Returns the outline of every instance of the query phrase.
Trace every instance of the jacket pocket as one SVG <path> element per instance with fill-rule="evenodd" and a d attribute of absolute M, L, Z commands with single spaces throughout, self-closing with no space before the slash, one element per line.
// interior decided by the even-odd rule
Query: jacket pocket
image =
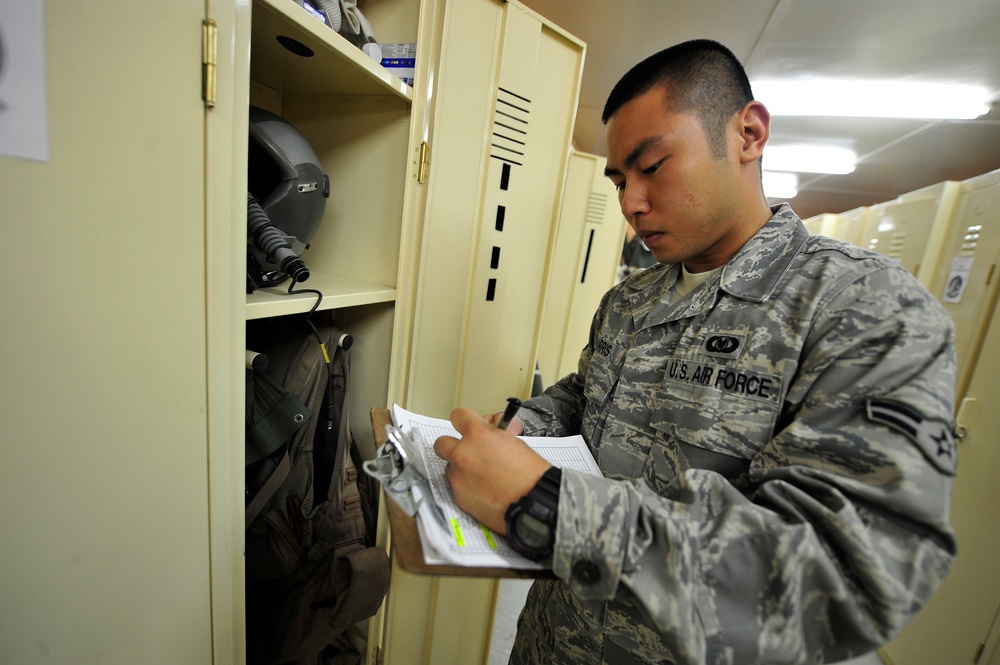
<path fill-rule="evenodd" d="M 702 362 L 688 362 L 671 359 L 653 410 L 651 425 L 679 442 L 709 452 L 745 460 L 751 459 L 772 437 L 780 406 L 780 379 L 776 376 L 755 371 Z"/>

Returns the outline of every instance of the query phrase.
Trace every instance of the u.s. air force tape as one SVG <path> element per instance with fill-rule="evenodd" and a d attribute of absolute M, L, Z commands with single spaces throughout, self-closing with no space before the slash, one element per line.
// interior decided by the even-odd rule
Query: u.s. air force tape
<path fill-rule="evenodd" d="M 957 463 L 957 449 L 953 433 L 947 424 L 938 420 L 931 420 L 923 417 L 920 413 L 908 406 L 894 401 L 878 398 L 874 398 L 867 401 L 867 416 L 869 420 L 883 424 L 903 434 L 913 441 L 929 461 L 940 471 L 949 475 L 955 475 Z"/>

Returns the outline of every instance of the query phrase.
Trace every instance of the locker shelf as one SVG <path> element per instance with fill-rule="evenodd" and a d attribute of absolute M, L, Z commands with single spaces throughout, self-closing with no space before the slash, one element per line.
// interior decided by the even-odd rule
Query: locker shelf
<path fill-rule="evenodd" d="M 290 0 L 254 0 L 251 42 L 251 78 L 286 95 L 301 93 L 315 95 L 331 94 L 374 95 L 390 92 L 408 102 L 412 101 L 412 91 L 408 85 L 385 69 L 352 44 Z M 306 57 L 294 54 L 278 41 L 279 36 L 294 39 L 312 51 L 313 55 Z"/>
<path fill-rule="evenodd" d="M 385 285 L 345 277 L 313 272 L 308 280 L 297 285 L 296 289 L 317 289 L 324 295 L 319 310 L 327 310 L 394 301 L 396 297 L 396 289 Z M 313 293 L 288 294 L 289 281 L 282 285 L 259 290 L 252 294 L 247 295 L 246 320 L 308 312 L 316 302 L 316 297 Z"/>

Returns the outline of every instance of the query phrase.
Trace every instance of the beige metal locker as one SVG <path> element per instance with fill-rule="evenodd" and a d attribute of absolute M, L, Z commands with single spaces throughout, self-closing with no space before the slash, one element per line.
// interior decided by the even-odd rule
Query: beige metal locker
<path fill-rule="evenodd" d="M 860 245 L 895 260 L 914 275 L 932 275 L 942 247 L 942 241 L 951 219 L 960 184 L 954 181 L 946 181 L 902 195 L 893 200 L 870 207 L 863 234 L 859 239 Z"/>
<path fill-rule="evenodd" d="M 810 233 L 832 237 L 837 219 L 837 215 L 833 213 L 823 213 L 802 221 Z"/>
<path fill-rule="evenodd" d="M 538 361 L 543 383 L 548 385 L 576 369 L 580 352 L 587 343 L 591 319 L 603 295 L 615 282 L 621 257 L 627 223 L 621 213 L 614 185 L 603 175 L 607 158 L 574 150 L 570 156 L 553 261 L 545 304 Z"/>
<path fill-rule="evenodd" d="M 959 408 L 957 416 L 959 431 L 964 436 L 959 443 L 959 463 L 952 496 L 951 519 L 959 542 L 959 554 L 949 575 L 925 608 L 899 637 L 884 649 L 894 665 L 920 665 L 996 663 L 998 634 L 997 619 L 1000 608 L 1000 575 L 996 574 L 1000 545 L 1000 448 L 997 444 L 997 433 L 1000 429 L 1000 401 L 996 389 L 1000 366 L 1000 308 L 993 313 L 966 395 Z"/>
<path fill-rule="evenodd" d="M 369 410 L 398 400 L 398 385 L 405 380 L 409 308 L 396 302 L 409 303 L 413 286 L 409 274 L 420 252 L 415 221 L 409 214 L 408 200 L 419 197 L 419 144 L 425 139 L 426 109 L 416 101 L 426 96 L 435 38 L 430 25 L 438 4 L 433 0 L 384 0 L 361 8 L 382 43 L 416 43 L 418 66 L 412 88 L 292 2 L 285 0 L 254 0 L 247 24 L 241 24 L 234 39 L 239 61 L 245 56 L 249 64 L 248 94 L 251 105 L 264 107 L 286 118 L 307 138 L 331 183 L 323 221 L 303 256 L 312 274 L 300 287 L 322 291 L 321 310 L 335 310 L 338 323 L 353 336 L 350 415 L 353 432 L 365 457 L 375 455 Z M 317 302 L 313 294 L 289 295 L 286 285 L 258 291 L 246 298 L 246 320 L 305 313 Z M 388 601 L 368 626 L 368 652 L 364 661 L 372 665 L 380 658 Z M 246 103 L 234 105 L 232 125 L 241 126 L 245 151 Z M 379 529 L 380 543 L 389 548 L 388 526 L 383 519 Z M 245 156 L 238 163 L 245 181 Z"/>
<path fill-rule="evenodd" d="M 407 282 L 408 294 L 397 297 L 396 308 L 409 314 L 397 320 L 396 340 L 405 332 L 406 347 L 394 354 L 393 365 L 404 364 L 391 398 L 416 411 L 445 418 L 460 403 L 485 413 L 501 409 L 509 395 L 527 397 L 533 377 L 541 320 L 583 64 L 584 44 L 517 2 L 463 0 L 440 4 L 426 30 L 440 37 L 440 45 L 427 55 L 433 64 L 431 86 L 414 100 L 416 121 L 424 119 L 427 162 L 418 188 L 411 179 L 404 212 L 420 232 L 409 239 L 419 250 L 411 266 L 401 267 L 400 287 Z M 418 576 L 395 568 L 387 606 L 383 657 L 386 665 L 446 665 L 484 662 L 488 654 L 496 580 Z"/>
<path fill-rule="evenodd" d="M 983 655 L 980 661 L 986 665 L 1000 665 L 1000 603 L 998 603 L 996 612 L 994 614 L 994 619 L 983 649 Z"/>
<path fill-rule="evenodd" d="M 315 151 L 331 185 L 323 219 L 308 249 L 301 254 L 312 274 L 300 287 L 322 291 L 321 310 L 336 309 L 339 321 L 354 338 L 352 360 L 351 422 L 364 455 L 374 456 L 374 444 L 369 423 L 369 408 L 384 404 L 387 392 L 399 256 L 412 96 L 412 89 L 293 3 L 282 0 L 258 0 L 253 4 L 250 50 L 250 103 L 276 112 L 297 127 Z M 247 320 L 307 312 L 317 300 L 313 294 L 289 295 L 287 284 L 249 294 L 246 299 Z M 395 14 L 372 14 L 370 19 L 378 37 L 416 42 L 418 2 L 399 2 Z M 292 53 L 282 46 L 276 37 L 295 38 L 317 54 L 306 59 Z"/>
<path fill-rule="evenodd" d="M 980 346 L 997 299 L 999 276 L 996 269 L 1000 254 L 1000 169 L 962 182 L 951 223 L 943 240 L 940 256 L 933 274 L 926 275 L 926 283 L 931 293 L 940 300 L 955 322 L 956 328 L 956 345 L 959 361 L 957 398 L 961 399 L 977 362 Z"/>
<path fill-rule="evenodd" d="M 247 101 L 281 111 L 313 142 L 331 179 L 331 206 L 306 258 L 313 273 L 308 284 L 323 291 L 322 309 L 332 309 L 355 337 L 352 414 L 355 435 L 370 449 L 367 407 L 404 399 L 410 358 L 422 351 L 410 338 L 422 246 L 427 162 L 420 158 L 437 101 L 429 94 L 443 37 L 437 0 L 383 0 L 363 7 L 381 42 L 418 44 L 418 72 L 412 89 L 288 0 L 208 4 L 186 0 L 160 6 L 152 22 L 147 7 L 96 0 L 81 17 L 50 9 L 43 22 L 51 157 L 47 163 L 0 157 L 0 185 L 7 224 L 8 263 L 13 273 L 33 276 L 28 287 L 11 291 L 4 301 L 2 375 L 18 387 L 0 407 L 4 437 L 20 444 L 7 451 L 0 490 L 6 547 L 0 567 L 0 660 L 147 662 L 153 653 L 184 663 L 243 663 L 243 509 L 244 321 L 306 312 L 315 299 L 274 291 L 245 296 Z M 537 102 L 538 152 L 550 154 L 571 135 L 583 45 L 548 25 L 536 28 L 541 71 L 531 85 L 562 96 L 558 113 Z M 481 0 L 495 17 L 482 70 L 494 91 L 451 104 L 458 113 L 493 109 L 501 76 L 496 51 L 506 31 L 530 31 L 527 11 Z M 559 192 L 567 148 L 555 167 L 538 174 L 546 191 Z M 426 643 L 429 662 L 437 662 L 433 631 L 421 634 L 418 649 L 396 655 L 409 664 Z M 307 59 L 276 44 L 278 35 L 292 38 L 313 52 Z M 548 206 L 542 256 L 547 256 L 557 205 Z M 454 34 L 476 33 L 481 24 L 463 19 L 451 26 Z M 490 603 L 469 595 L 468 606 L 489 620 Z M 378 646 L 382 624 L 375 620 L 369 645 Z M 456 182 L 439 177 L 442 201 Z M 478 155 L 487 131 L 470 142 Z M 466 210 L 461 217 L 469 225 L 477 212 Z M 470 243 L 451 256 L 470 255 Z"/>
<path fill-rule="evenodd" d="M 0 191 L 7 276 L 19 284 L 3 294 L 0 419 L 4 453 L 0 474 L 0 521 L 3 541 L 0 572 L 0 663 L 73 662 L 142 663 L 155 655 L 186 663 L 227 662 L 232 654 L 231 589 L 223 574 L 213 579 L 213 554 L 226 556 L 227 538 L 208 497 L 229 500 L 210 443 L 209 407 L 215 405 L 204 358 L 213 351 L 218 317 L 207 308 L 206 272 L 218 277 L 206 244 L 205 108 L 200 97 L 203 1 L 185 0 L 162 4 L 151 19 L 148 5 L 94 0 L 82 11 L 63 11 L 58 2 L 23 4 L 44 8 L 31 28 L 19 27 L 44 47 L 43 85 L 49 109 L 40 119 L 48 136 L 48 157 L 35 161 L 0 155 Z M 6 74 L 19 64 L 7 51 Z M 213 620 L 230 624 L 214 631 Z"/>
<path fill-rule="evenodd" d="M 825 232 L 828 225 L 824 225 L 824 235 L 856 245 L 860 245 L 869 216 L 871 210 L 867 207 L 859 207 L 845 212 L 839 213 L 829 226 L 829 231 Z"/>
<path fill-rule="evenodd" d="M 423 217 L 423 239 L 413 312 L 412 349 L 405 397 L 409 408 L 444 418 L 459 403 L 486 413 L 500 409 L 509 395 L 527 397 L 533 377 L 540 321 L 583 64 L 584 45 L 517 2 L 476 1 L 448 3 L 433 103 L 427 202 Z"/>

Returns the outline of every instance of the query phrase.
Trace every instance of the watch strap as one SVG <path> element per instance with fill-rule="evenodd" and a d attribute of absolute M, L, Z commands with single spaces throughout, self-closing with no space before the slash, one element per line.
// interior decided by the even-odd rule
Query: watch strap
<path fill-rule="evenodd" d="M 552 465 L 542 476 L 531 491 L 542 493 L 553 499 L 557 507 L 559 497 L 562 473 L 562 469 Z"/>
<path fill-rule="evenodd" d="M 560 468 L 552 466 L 543 475 L 532 489 L 523 497 L 509 506 L 505 514 L 509 541 L 514 550 L 532 560 L 539 560 L 551 554 L 557 526 L 557 514 L 562 472 Z M 518 536 L 516 523 L 524 513 L 531 514 L 534 518 L 542 521 L 551 531 L 552 540 L 549 547 L 543 550 L 537 550 L 522 542 Z"/>

